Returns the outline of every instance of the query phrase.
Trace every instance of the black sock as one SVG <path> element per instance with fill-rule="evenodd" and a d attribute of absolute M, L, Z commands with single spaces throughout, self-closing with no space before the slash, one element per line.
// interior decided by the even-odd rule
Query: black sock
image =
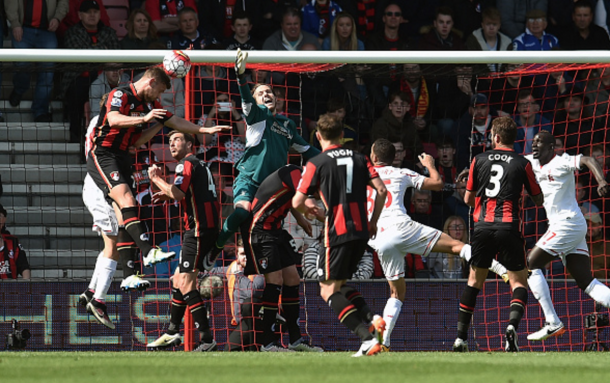
<path fill-rule="evenodd" d="M 510 304 L 509 324 L 513 325 L 516 330 L 524 313 L 525 307 L 527 303 L 528 297 L 527 289 L 522 287 L 518 287 L 513 291 L 512 298 Z"/>
<path fill-rule="evenodd" d="M 281 286 L 269 283 L 267 283 L 263 292 L 262 299 L 262 304 L 261 308 L 262 312 L 262 323 L 263 327 L 262 338 L 262 345 L 266 346 L 275 341 L 274 330 L 274 325 L 276 321 L 276 316 L 278 312 L 278 303 L 281 291 Z"/>
<path fill-rule="evenodd" d="M 301 333 L 299 321 L 300 312 L 300 308 L 299 285 L 293 286 L 288 286 L 284 285 L 282 288 L 281 301 L 282 299 L 282 310 L 285 315 L 290 339 L 290 343 L 294 343 L 301 338 Z"/>
<path fill-rule="evenodd" d="M 458 337 L 465 341 L 468 339 L 468 331 L 476 303 L 477 294 L 481 291 L 478 289 L 470 286 L 466 286 L 464 290 L 460 299 L 457 329 L 458 327 Z"/>
<path fill-rule="evenodd" d="M 139 265 L 139 261 L 136 265 L 136 260 L 138 260 L 138 248 L 127 231 L 125 229 L 122 225 L 119 229 L 117 241 L 117 248 L 123 272 L 123 277 L 126 278 L 141 271 Z"/>
<path fill-rule="evenodd" d="M 357 290 L 350 286 L 345 285 L 342 286 L 340 291 L 357 309 L 362 321 L 368 323 L 372 321 L 374 314 L 366 303 L 362 296 Z"/>
<path fill-rule="evenodd" d="M 139 220 L 138 215 L 138 207 L 127 207 L 121 209 L 121 213 L 122 213 L 125 229 L 129 234 L 138 247 L 142 252 L 145 257 L 149 252 L 153 247 L 148 243 L 148 239 L 146 234 L 147 230 L 144 224 Z"/>
<path fill-rule="evenodd" d="M 170 310 L 170 322 L 169 327 L 167 333 L 170 335 L 174 335 L 180 331 L 180 327 L 182 322 L 187 305 L 182 294 L 178 288 L 172 287 L 172 296 Z"/>
<path fill-rule="evenodd" d="M 198 290 L 193 290 L 184 295 L 184 300 L 190 310 L 195 327 L 199 330 L 201 342 L 210 343 L 214 340 L 210 330 L 207 315 L 207 311 L 204 303 Z"/>
<path fill-rule="evenodd" d="M 340 322 L 350 329 L 353 333 L 360 337 L 364 341 L 372 339 L 373 337 L 367 326 L 364 325 L 358 313 L 358 309 L 342 294 L 339 291 L 330 296 L 327 303 L 337 315 Z"/>

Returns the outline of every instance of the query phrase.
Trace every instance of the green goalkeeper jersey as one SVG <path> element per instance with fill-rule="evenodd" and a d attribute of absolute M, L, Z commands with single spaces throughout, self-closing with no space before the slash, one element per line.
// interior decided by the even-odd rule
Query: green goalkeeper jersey
<path fill-rule="evenodd" d="M 239 176 L 248 178 L 258 185 L 270 174 L 287 164 L 287 155 L 291 147 L 308 159 L 318 154 L 319 150 L 310 146 L 299 134 L 294 121 L 282 115 L 274 115 L 265 105 L 257 105 L 248 85 L 239 83 L 239 88 L 242 99 L 242 107 L 247 125 L 246 134 L 246 149 L 241 159 L 236 164 L 236 168 L 240 171 Z"/>

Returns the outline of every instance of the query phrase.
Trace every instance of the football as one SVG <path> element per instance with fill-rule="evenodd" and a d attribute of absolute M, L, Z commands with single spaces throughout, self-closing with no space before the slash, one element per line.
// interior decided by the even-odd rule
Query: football
<path fill-rule="evenodd" d="M 201 297 L 205 299 L 210 299 L 218 296 L 222 294 L 224 285 L 222 278 L 214 275 L 207 275 L 201 279 L 199 285 L 199 289 Z"/>
<path fill-rule="evenodd" d="M 191 62 L 189 57 L 183 52 L 178 50 L 175 50 L 165 56 L 163 60 L 163 66 L 165 71 L 170 77 L 175 78 L 181 78 L 185 77 L 188 73 L 191 67 Z"/>

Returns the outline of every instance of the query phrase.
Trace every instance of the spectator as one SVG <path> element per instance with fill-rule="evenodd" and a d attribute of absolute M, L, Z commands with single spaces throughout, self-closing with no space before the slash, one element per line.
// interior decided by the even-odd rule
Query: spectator
<path fill-rule="evenodd" d="M 204 49 L 208 46 L 215 45 L 219 45 L 219 43 L 213 36 L 201 33 L 198 28 L 199 26 L 199 20 L 195 9 L 188 7 L 183 7 L 178 13 L 178 21 L 179 29 L 171 38 L 168 42 L 167 48 L 184 50 L 191 49 L 197 50 Z M 222 47 L 216 47 L 220 49 Z"/>
<path fill-rule="evenodd" d="M 453 136 L 452 128 L 456 120 L 460 118 L 468 109 L 471 98 L 474 93 L 475 80 L 473 74 L 473 66 L 461 66 L 453 67 L 449 66 L 454 69 L 439 79 L 434 86 L 436 90 L 435 100 L 431 114 L 431 122 L 438 128 L 432 132 L 437 135 L 432 137 L 433 141 L 443 136 Z"/>
<path fill-rule="evenodd" d="M 499 116 L 495 112 L 492 114 L 487 97 L 484 94 L 478 93 L 471 97 L 471 101 L 467 112 L 457 121 L 453 128 L 454 138 L 457 143 L 456 147 L 457 156 L 456 163 L 459 170 L 467 168 L 473 157 L 482 152 L 491 149 L 491 140 L 490 136 L 492 119 Z"/>
<path fill-rule="evenodd" d="M 4 1 L 6 17 L 11 26 L 12 46 L 17 49 L 56 49 L 58 44 L 55 32 L 68 11 L 68 0 L 59 0 L 55 1 L 43 0 L 35 8 L 31 2 L 24 0 L 14 0 L 12 1 Z M 37 78 L 31 107 L 35 122 L 52 122 L 52 116 L 49 112 L 49 105 L 53 84 L 54 73 L 52 71 L 53 63 L 37 63 Z M 30 73 L 19 69 L 13 74 L 13 89 L 9 97 L 10 104 L 15 108 L 19 105 L 24 94 L 30 87 Z M 22 68 L 28 65 L 20 62 L 14 64 Z"/>
<path fill-rule="evenodd" d="M 609 277 L 610 262 L 609 255 L 610 247 L 604 236 L 603 223 L 602 216 L 598 213 L 586 213 L 585 218 L 587 222 L 588 229 L 587 234 L 587 241 L 589 245 L 593 272 L 595 278 L 605 279 Z"/>
<path fill-rule="evenodd" d="M 444 204 L 444 211 L 445 215 L 454 216 L 459 216 L 462 220 L 468 224 L 466 232 L 469 232 L 473 225 L 472 217 L 470 214 L 470 207 L 464 202 L 464 198 L 466 190 L 466 174 L 463 177 L 456 180 L 455 190 L 452 195 L 445 199 Z"/>
<path fill-rule="evenodd" d="M 565 153 L 565 148 L 563 139 L 560 137 L 555 137 L 555 154 L 558 156 L 564 155 L 562 154 Z"/>
<path fill-rule="evenodd" d="M 415 221 L 442 231 L 443 222 L 441 207 L 432 204 L 432 198 L 430 190 L 418 190 L 414 189 L 411 198 L 411 205 L 408 215 Z"/>
<path fill-rule="evenodd" d="M 443 6 L 447 6 L 451 8 L 453 12 L 454 25 L 454 29 L 459 30 L 463 36 L 468 36 L 480 26 L 484 17 L 484 13 L 490 8 L 495 6 L 496 0 L 442 0 L 441 3 Z M 498 24 L 500 21 L 498 18 Z"/>
<path fill-rule="evenodd" d="M 467 38 L 465 44 L 467 49 L 471 50 L 494 51 L 503 51 L 512 50 L 512 42 L 510 38 L 499 31 L 501 24 L 501 16 L 497 8 L 491 7 L 485 9 L 482 14 L 482 19 L 481 28 L 474 30 Z M 502 71 L 502 64 L 498 63 L 488 63 L 486 68 L 493 73 Z"/>
<path fill-rule="evenodd" d="M 232 132 L 218 133 L 211 135 L 199 135 L 198 139 L 203 143 L 198 153 L 205 152 L 205 161 L 218 161 L 236 163 L 243 154 L 245 149 L 245 142 L 246 127 L 244 122 L 242 116 L 236 108 L 235 101 L 232 101 L 227 93 L 217 93 L 216 102 L 211 108 L 204 120 L 203 127 L 211 127 L 217 125 L 232 125 Z"/>
<path fill-rule="evenodd" d="M 369 36 L 366 41 L 365 46 L 366 50 L 397 51 L 409 50 L 410 46 L 409 41 L 399 36 L 399 26 L 404 22 L 402 10 L 396 3 L 390 3 L 385 7 L 382 19 L 383 24 L 383 28 L 376 33 Z M 397 65 L 393 63 L 388 65 L 375 65 L 378 70 L 378 75 L 366 78 L 366 83 L 373 100 L 376 116 L 386 107 L 390 91 L 389 90 L 393 82 L 398 79 L 399 75 Z"/>
<path fill-rule="evenodd" d="M 590 202 L 588 188 L 589 182 L 588 177 L 584 176 L 580 176 L 576 181 L 575 188 L 576 186 L 576 196 L 577 202 L 584 214 L 591 213 L 599 213 L 599 208 L 595 205 Z"/>
<path fill-rule="evenodd" d="M 327 107 L 326 114 L 330 115 L 334 117 L 343 123 L 343 138 L 358 141 L 358 133 L 350 126 L 345 123 L 346 111 L 346 105 L 342 98 L 331 98 L 327 103 Z M 310 138 L 309 142 L 316 148 L 321 149 L 321 147 L 315 133 L 317 130 L 317 124 L 314 120 L 309 128 L 310 134 Z"/>
<path fill-rule="evenodd" d="M 151 17 L 154 25 L 157 29 L 158 33 L 164 35 L 168 35 L 178 31 L 180 28 L 178 17 L 179 11 L 187 7 L 192 9 L 196 13 L 196 5 L 195 0 L 182 0 L 178 1 L 156 0 L 147 0 L 145 3 L 145 9 Z"/>
<path fill-rule="evenodd" d="M 107 94 L 113 89 L 121 85 L 126 85 L 130 80 L 130 76 L 117 68 L 118 64 L 114 64 L 115 68 L 109 68 L 105 70 L 98 76 L 96 80 L 92 82 L 89 91 L 89 103 L 91 112 L 91 116 L 98 116 L 100 112 L 100 101 L 103 95 Z"/>
<path fill-rule="evenodd" d="M 442 253 L 436 252 L 431 252 L 426 259 L 428 268 L 432 277 L 443 279 L 458 279 L 466 277 L 465 272 L 468 268 L 464 260 L 457 254 Z M 447 234 L 452 238 L 460 241 L 464 243 L 468 243 L 468 232 L 466 224 L 462 217 L 453 215 L 445 220 L 443 232 Z"/>
<path fill-rule="evenodd" d="M 80 22 L 69 28 L 66 32 L 64 44 L 67 49 L 119 49 L 119 41 L 114 30 L 100 22 L 100 7 L 96 0 L 86 0 L 81 3 L 79 11 Z M 88 99 L 90 86 L 97 77 L 97 72 L 92 70 L 83 72 L 64 72 L 61 95 L 67 105 L 70 124 L 70 142 L 81 142 L 82 138 L 84 111 L 84 105 Z"/>
<path fill-rule="evenodd" d="M 408 112 L 417 128 L 417 129 L 422 130 L 430 124 L 430 118 L 432 107 L 436 94 L 434 86 L 426 80 L 422 74 L 421 68 L 419 64 L 403 64 L 403 72 L 398 82 L 397 80 L 390 89 L 390 94 L 398 90 L 405 93 L 409 96 L 408 100 L 409 106 Z"/>
<path fill-rule="evenodd" d="M 159 38 L 157 34 L 157 30 L 149 14 L 143 9 L 137 9 L 132 11 L 127 21 L 126 26 L 128 33 L 120 42 L 121 49 L 137 50 L 140 49 L 152 49 L 151 46 L 160 42 Z"/>
<path fill-rule="evenodd" d="M 409 160 L 415 160 L 419 154 L 423 153 L 423 147 L 420 136 L 416 126 L 414 125 L 408 112 L 409 108 L 408 97 L 404 92 L 395 93 L 390 96 L 390 101 L 380 117 L 373 125 L 371 132 L 371 142 L 381 138 L 399 137 L 403 144 L 406 151 L 406 158 Z"/>
<path fill-rule="evenodd" d="M 526 17 L 526 27 L 525 32 L 516 37 L 513 42 L 513 50 L 538 51 L 547 51 L 559 47 L 559 40 L 554 36 L 545 32 L 548 25 L 545 11 L 538 9 L 534 9 L 527 12 Z"/>
<path fill-rule="evenodd" d="M 553 126 L 553 136 L 563 138 L 565 149 L 570 155 L 575 155 L 596 142 L 603 142 L 604 136 L 604 128 L 598 126 L 590 108 L 587 104 L 587 99 L 581 92 L 573 92 L 563 96 L 558 103 L 559 108 L 555 115 Z"/>
<path fill-rule="evenodd" d="M 57 29 L 56 34 L 60 41 L 60 45 L 63 45 L 62 42 L 66 31 L 71 27 L 76 24 L 80 22 L 79 14 L 79 10 L 81 5 L 84 0 L 69 0 L 69 9 L 67 15 L 63 19 Z M 96 0 L 100 8 L 100 19 L 103 24 L 110 27 L 110 21 L 109 17 L 102 0 Z"/>
<path fill-rule="evenodd" d="M 357 37 L 355 23 L 353 18 L 350 14 L 341 12 L 337 15 L 334 20 L 330 31 L 330 35 L 323 40 L 321 48 L 323 50 L 358 50 L 360 51 L 365 49 L 364 43 L 359 39 Z"/>
<path fill-rule="evenodd" d="M 301 50 L 304 44 L 313 44 L 317 49 L 321 48 L 317 38 L 312 34 L 301 29 L 301 14 L 299 10 L 295 8 L 287 8 L 282 15 L 281 29 L 275 32 L 264 41 L 263 46 L 263 50 L 286 50 L 290 51 Z"/>
<path fill-rule="evenodd" d="M 528 1 L 497 1 L 496 5 L 500 12 L 502 19 L 502 31 L 512 39 L 513 39 L 520 35 L 525 30 L 527 17 L 526 15 L 529 10 L 538 10 L 547 11 L 547 0 L 530 0 Z"/>
<path fill-rule="evenodd" d="M 5 230 L 7 212 L 1 204 L 0 207 L 0 279 L 17 279 L 19 274 L 24 279 L 31 279 L 31 275 L 30 266 L 26 254 L 21 245 L 17 237 L 13 236 Z"/>
<path fill-rule="evenodd" d="M 513 115 L 516 111 L 516 105 L 517 95 L 520 89 L 531 87 L 533 83 L 534 77 L 520 72 L 520 65 L 516 64 L 506 64 L 504 68 L 505 73 L 494 78 L 490 81 L 486 80 L 481 80 L 478 87 L 479 91 L 487 96 L 489 100 L 489 104 L 504 115 Z"/>
<path fill-rule="evenodd" d="M 456 147 L 454 141 L 449 137 L 445 137 L 437 143 L 436 146 L 438 156 L 438 160 L 436 162 L 437 169 L 443 181 L 444 185 L 442 191 L 432 191 L 432 198 L 432 203 L 442 205 L 444 200 L 453 194 L 455 187 L 455 180 L 458 174 L 456 166 Z"/>
<path fill-rule="evenodd" d="M 431 30 L 424 34 L 421 38 L 418 46 L 420 50 L 465 50 L 466 47 L 461 37 L 453 29 L 453 12 L 451 8 L 447 7 L 439 7 L 436 12 L 436 15 Z"/>
<path fill-rule="evenodd" d="M 253 25 L 252 34 L 256 40 L 261 41 L 270 35 L 277 28 L 277 24 L 273 21 L 273 12 L 277 6 L 278 1 L 254 0 L 219 0 L 209 1 L 198 1 L 198 11 L 200 24 L 204 26 L 209 33 L 221 40 L 229 38 L 235 33 L 233 28 L 235 21 L 238 16 L 243 19 L 243 15 L 247 14 L 251 25 Z"/>
<path fill-rule="evenodd" d="M 593 9 L 591 3 L 587 0 L 578 0 L 574 4 L 574 8 L 572 15 L 573 25 L 564 29 L 561 35 L 561 44 L 563 49 L 570 50 L 610 50 L 610 39 L 607 31 L 603 28 L 593 24 Z"/>
<path fill-rule="evenodd" d="M 532 151 L 532 141 L 534 136 L 541 130 L 546 130 L 551 132 L 552 126 L 548 120 L 540 114 L 540 106 L 530 89 L 525 89 L 520 91 L 517 97 L 517 113 L 513 118 L 517 125 L 517 136 L 514 144 L 516 152 L 520 154 L 530 154 Z"/>
<path fill-rule="evenodd" d="M 239 49 L 244 50 L 259 50 L 262 48 L 262 44 L 258 41 L 252 38 L 250 34 L 253 27 L 252 20 L 250 16 L 244 12 L 240 12 L 233 15 L 231 28 L 233 32 L 233 36 L 225 39 L 223 43 L 227 50 L 235 50 Z"/>
<path fill-rule="evenodd" d="M 329 36 L 330 30 L 330 26 L 334 25 L 334 21 L 339 13 L 343 11 L 341 7 L 337 3 L 332 0 L 311 0 L 301 9 L 302 13 L 303 24 L 302 29 L 310 33 L 318 38 L 320 43 Z"/>

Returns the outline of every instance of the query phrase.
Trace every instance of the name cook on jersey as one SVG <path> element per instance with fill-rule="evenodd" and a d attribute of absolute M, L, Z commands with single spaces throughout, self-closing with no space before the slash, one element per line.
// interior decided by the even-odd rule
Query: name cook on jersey
<path fill-rule="evenodd" d="M 498 161 L 500 160 L 509 163 L 512 161 L 513 157 L 509 156 L 505 154 L 499 155 L 501 154 L 490 154 L 487 158 L 491 161 Z"/>

